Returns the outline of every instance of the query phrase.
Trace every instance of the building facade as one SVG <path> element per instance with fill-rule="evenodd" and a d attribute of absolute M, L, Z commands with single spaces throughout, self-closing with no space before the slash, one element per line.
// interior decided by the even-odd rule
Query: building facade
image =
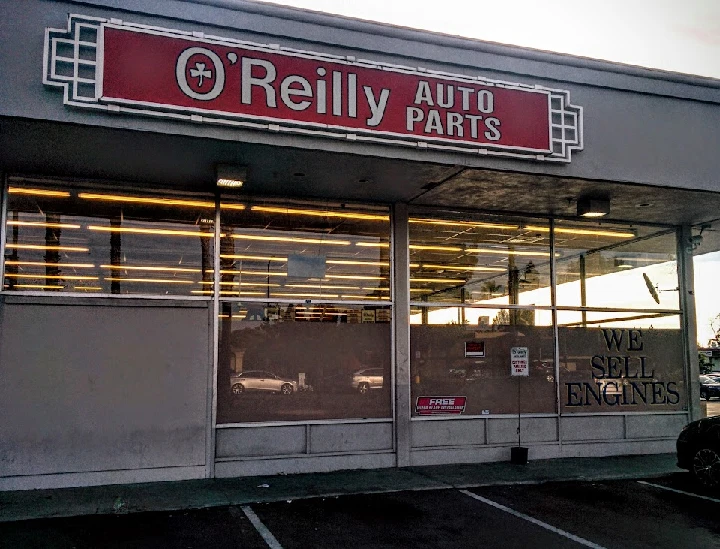
<path fill-rule="evenodd" d="M 3 175 L 0 271 L 0 490 L 505 460 L 514 446 L 528 447 L 530 459 L 670 452 L 681 426 L 700 415 L 692 255 L 720 250 L 714 229 L 720 207 L 720 81 L 551 54 L 238 0 L 152 1 L 143 0 L 0 1 L 4 47 L 0 53 L 0 169 Z"/>

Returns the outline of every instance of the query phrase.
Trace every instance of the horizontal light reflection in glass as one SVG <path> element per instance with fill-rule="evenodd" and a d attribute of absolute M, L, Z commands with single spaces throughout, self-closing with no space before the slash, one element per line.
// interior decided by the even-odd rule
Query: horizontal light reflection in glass
<path fill-rule="evenodd" d="M 63 263 L 41 262 L 24 261 L 6 260 L 4 264 L 9 265 L 26 266 L 53 267 L 80 268 L 94 268 L 96 264 L 70 263 Z"/>
<path fill-rule="evenodd" d="M 14 286 L 15 288 L 38 289 L 64 289 L 64 286 L 58 285 L 51 285 L 29 284 L 15 284 Z M 6 288 L 10 286 L 5 285 Z"/>
<path fill-rule="evenodd" d="M 280 284 L 268 283 L 259 283 L 241 282 L 221 281 L 218 283 L 222 286 L 229 286 L 236 287 L 240 286 L 253 287 L 280 287 Z M 215 283 L 212 281 L 199 281 L 198 284 L 207 285 L 212 285 Z"/>
<path fill-rule="evenodd" d="M 319 239 L 314 238 L 294 237 L 267 236 L 240 234 L 232 234 L 232 238 L 244 240 L 264 241 L 273 242 L 284 242 L 308 244 L 331 245 L 345 246 L 350 245 L 350 242 L 345 240 Z"/>
<path fill-rule="evenodd" d="M 82 193 L 77 194 L 80 199 L 105 201 L 166 206 L 173 206 L 215 209 L 215 203 L 211 201 L 190 200 L 153 197 L 145 197 L 121 195 L 116 195 L 92 193 Z"/>
<path fill-rule="evenodd" d="M 423 245 L 410 245 L 409 248 L 413 250 L 441 251 L 454 252 L 461 252 L 465 251 L 463 247 L 447 246 Z"/>
<path fill-rule="evenodd" d="M 5 273 L 5 278 L 30 278 L 34 279 L 41 278 L 49 279 L 68 280 L 97 280 L 100 278 L 96 276 L 66 275 L 48 275 L 44 273 L 30 274 L 23 274 Z"/>
<path fill-rule="evenodd" d="M 288 257 L 277 257 L 265 256 L 247 255 L 225 254 L 220 254 L 220 259 L 236 259 L 252 261 L 259 261 L 282 262 L 286 262 Z"/>
<path fill-rule="evenodd" d="M 354 286 L 327 285 L 316 284 L 286 284 L 285 287 L 290 288 L 297 288 L 320 289 L 345 290 L 359 290 L 362 289 Z"/>
<path fill-rule="evenodd" d="M 362 295 L 342 295 L 339 297 L 343 299 L 364 300 L 389 300 L 389 297 L 372 296 Z"/>
<path fill-rule="evenodd" d="M 189 280 L 173 279 L 166 279 L 134 278 L 112 277 L 104 277 L 104 280 L 109 281 L 129 282 L 146 283 L 173 284 L 194 284 L 194 281 Z"/>
<path fill-rule="evenodd" d="M 238 274 L 246 275 L 263 276 L 267 277 L 268 276 L 273 276 L 288 277 L 287 273 L 277 272 L 269 271 L 271 272 L 255 271 L 247 271 L 241 270 L 239 271 L 221 271 L 221 273 L 237 275 Z"/>
<path fill-rule="evenodd" d="M 550 252 L 532 251 L 523 251 L 494 249 L 484 248 L 467 248 L 464 252 L 471 253 L 478 253 L 489 254 L 506 255 L 525 256 L 529 256 L 550 257 Z"/>
<path fill-rule="evenodd" d="M 86 227 L 88 230 L 97 231 L 117 233 L 124 233 L 143 234 L 167 236 L 184 236 L 197 237 L 197 236 L 209 238 L 215 237 L 213 232 L 191 231 L 184 230 L 164 229 L 137 228 L 129 227 L 120 227 L 98 226 L 91 225 Z"/>
<path fill-rule="evenodd" d="M 105 264 L 100 266 L 102 268 L 117 270 L 126 270 L 159 272 L 177 272 L 198 273 L 202 272 L 201 269 L 190 268 L 174 267 L 145 266 L 116 265 Z"/>
<path fill-rule="evenodd" d="M 71 229 L 80 229 L 82 225 L 76 224 L 63 223 L 41 222 L 19 221 L 14 221 L 10 220 L 12 221 L 7 221 L 7 226 L 16 226 L 29 227 L 48 228 Z"/>
<path fill-rule="evenodd" d="M 350 219 L 359 220 L 384 221 L 389 221 L 389 215 L 366 214 L 357 212 L 344 212 L 316 210 L 308 210 L 289 208 L 259 206 L 252 206 L 250 211 L 256 211 L 270 213 L 313 216 L 318 217 L 329 217 Z"/>
<path fill-rule="evenodd" d="M 389 243 L 375 242 L 356 242 L 355 245 L 361 247 L 368 247 L 385 248 L 389 248 Z"/>
<path fill-rule="evenodd" d="M 452 279 L 420 278 L 415 278 L 411 277 L 409 282 L 417 282 L 440 283 L 446 283 L 450 284 L 450 283 L 454 284 L 459 283 L 466 283 L 466 279 Z"/>
<path fill-rule="evenodd" d="M 452 266 L 436 264 L 422 264 L 421 267 L 424 268 L 445 270 L 460 271 L 471 271 L 494 272 L 506 272 L 507 269 L 499 267 L 468 266 Z"/>
<path fill-rule="evenodd" d="M 75 286 L 72 288 L 76 290 L 93 291 L 98 291 L 103 289 L 101 287 L 93 286 Z"/>
<path fill-rule="evenodd" d="M 336 279 L 359 280 L 387 280 L 387 277 L 377 276 L 352 275 L 326 275 L 326 279 Z"/>
<path fill-rule="evenodd" d="M 18 249 L 37 250 L 50 250 L 55 251 L 78 252 L 89 252 L 89 248 L 82 247 L 62 246 L 35 245 L 27 244 L 22 244 L 6 243 L 6 248 Z"/>
<path fill-rule="evenodd" d="M 264 296 L 267 294 L 264 292 L 249 292 L 241 291 L 243 292 L 227 291 L 220 291 L 220 295 L 233 296 L 243 295 L 244 296 Z M 213 295 L 213 290 L 191 290 L 191 294 L 209 295 Z"/>
<path fill-rule="evenodd" d="M 634 238 L 636 234 L 629 232 L 610 231 L 602 230 L 595 230 L 575 228 L 571 228 L 555 227 L 554 229 L 555 233 L 588 236 L 603 236 L 615 238 Z M 549 227 L 535 226 L 525 226 L 526 230 L 542 232 L 548 232 L 550 231 Z"/>
<path fill-rule="evenodd" d="M 310 293 L 281 293 L 272 291 L 270 296 L 277 297 L 292 297 L 307 298 L 311 297 L 324 298 L 336 298 L 340 296 L 336 294 Z"/>
<path fill-rule="evenodd" d="M 348 260 L 347 260 L 327 260 L 326 263 L 336 265 L 349 265 L 366 266 L 389 267 L 389 262 L 375 261 Z"/>
<path fill-rule="evenodd" d="M 16 194 L 37 196 L 41 196 L 57 198 L 66 198 L 70 197 L 70 193 L 66 191 L 55 191 L 40 189 L 35 189 L 15 187 L 8 187 L 8 194 Z"/>
<path fill-rule="evenodd" d="M 493 229 L 514 230 L 520 227 L 517 225 L 502 224 L 481 222 L 461 221 L 444 220 L 420 218 L 410 218 L 409 223 L 437 225 L 468 228 L 486 228 Z"/>

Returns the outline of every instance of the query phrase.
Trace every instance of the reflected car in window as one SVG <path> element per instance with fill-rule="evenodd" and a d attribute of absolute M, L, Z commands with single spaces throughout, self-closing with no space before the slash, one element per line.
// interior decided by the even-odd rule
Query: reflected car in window
<path fill-rule="evenodd" d="M 351 384 L 352 388 L 362 394 L 366 394 L 373 389 L 383 389 L 384 377 L 382 368 L 369 368 L 357 371 L 353 375 Z"/>
<path fill-rule="evenodd" d="M 247 391 L 256 391 L 269 392 L 287 395 L 291 395 L 298 391 L 298 384 L 296 381 L 278 376 L 268 371 L 254 370 L 249 370 L 231 376 L 230 381 L 231 390 L 232 394 L 237 395 L 241 394 Z"/>
<path fill-rule="evenodd" d="M 720 398 L 720 380 L 717 376 L 702 375 L 699 376 L 700 386 L 700 398 L 704 400 L 709 400 L 712 398 Z"/>

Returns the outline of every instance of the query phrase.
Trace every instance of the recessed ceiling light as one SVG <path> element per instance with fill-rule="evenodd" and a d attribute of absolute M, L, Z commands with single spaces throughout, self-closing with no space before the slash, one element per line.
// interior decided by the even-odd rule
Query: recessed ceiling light
<path fill-rule="evenodd" d="M 602 217 L 610 213 L 610 200 L 606 197 L 579 197 L 577 205 L 577 215 L 584 217 Z"/>
<path fill-rule="evenodd" d="M 218 187 L 231 188 L 237 188 L 242 186 L 247 179 L 247 167 L 241 166 L 219 165 L 216 170 L 217 177 L 216 182 Z"/>
<path fill-rule="evenodd" d="M 652 206 L 652 203 L 648 202 L 644 202 L 636 204 L 636 208 L 646 208 Z"/>

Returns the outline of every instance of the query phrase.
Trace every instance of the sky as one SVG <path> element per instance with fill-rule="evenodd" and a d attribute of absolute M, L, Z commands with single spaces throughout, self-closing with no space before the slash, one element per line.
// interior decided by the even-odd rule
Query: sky
<path fill-rule="evenodd" d="M 441 2 L 425 0 L 277 0 L 273 3 L 448 34 L 569 54 L 683 73 L 720 78 L 720 0 L 542 0 L 445 0 Z"/>

